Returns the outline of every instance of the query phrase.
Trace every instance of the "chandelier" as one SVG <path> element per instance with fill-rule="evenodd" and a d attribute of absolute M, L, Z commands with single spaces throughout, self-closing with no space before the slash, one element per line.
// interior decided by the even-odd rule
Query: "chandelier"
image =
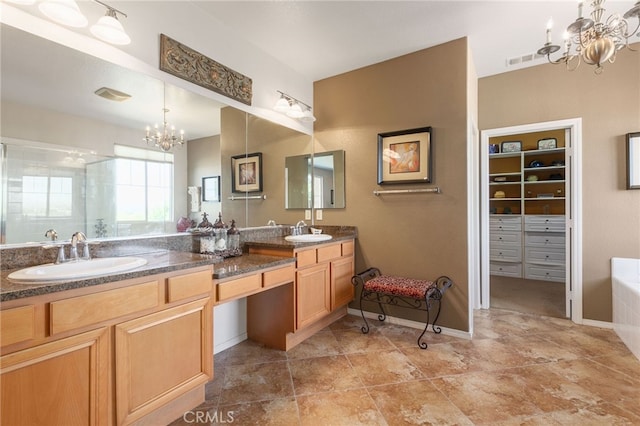
<path fill-rule="evenodd" d="M 180 130 L 179 135 L 176 135 L 176 131 L 175 126 L 167 124 L 166 114 L 170 111 L 166 107 L 166 88 L 164 88 L 163 98 L 164 96 L 163 105 L 164 103 L 163 113 L 163 125 L 161 130 L 156 123 L 152 132 L 151 126 L 146 126 L 146 135 L 143 139 L 148 145 L 152 145 L 165 152 L 169 151 L 176 145 L 182 145 L 186 142 L 184 136 L 184 130 Z"/>
<path fill-rule="evenodd" d="M 553 23 L 550 18 L 546 28 L 546 44 L 536 52 L 540 55 L 546 56 L 549 62 L 553 64 L 565 64 L 569 70 L 574 70 L 583 62 L 589 65 L 596 65 L 594 73 L 599 74 L 603 71 L 603 67 L 606 62 L 614 63 L 617 51 L 625 47 L 629 48 L 629 39 L 640 30 L 640 0 L 622 16 L 614 14 L 603 20 L 605 0 L 594 0 L 590 3 L 593 9 L 589 18 L 583 18 L 583 1 L 579 0 L 578 5 L 578 18 L 568 26 L 564 34 L 564 51 L 562 56 L 554 60 L 550 59 L 551 54 L 559 51 L 561 47 L 552 43 L 551 34 Z M 629 18 L 638 18 L 638 24 L 632 32 L 630 29 Z"/>

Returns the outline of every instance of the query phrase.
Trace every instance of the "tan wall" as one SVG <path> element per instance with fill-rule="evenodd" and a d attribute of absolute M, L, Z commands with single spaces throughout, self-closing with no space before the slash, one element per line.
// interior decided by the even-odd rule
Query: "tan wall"
<path fill-rule="evenodd" d="M 374 265 L 387 274 L 433 279 L 440 275 L 447 275 L 456 283 L 445 299 L 440 323 L 444 326 L 468 331 L 467 185 L 467 39 L 460 39 L 320 81 L 314 83 L 314 112 L 317 118 L 314 129 L 315 152 L 344 149 L 346 166 L 346 209 L 324 210 L 321 224 L 357 226 L 359 235 L 356 253 L 356 270 L 361 271 Z M 431 185 L 388 185 L 382 188 L 377 185 L 377 133 L 416 128 L 425 126 L 433 127 L 433 162 L 434 184 L 442 188 L 442 195 L 421 194 L 374 196 L 373 189 L 420 188 Z M 423 321 L 424 316 L 411 311 L 403 312 L 394 311 L 391 315 Z"/>
<path fill-rule="evenodd" d="M 625 191 L 625 133 L 640 131 L 640 52 L 620 51 L 614 64 L 607 64 L 602 75 L 595 75 L 592 67 L 583 65 L 574 72 L 567 71 L 564 67 L 547 64 L 479 79 L 479 126 L 481 130 L 578 117 L 582 118 L 583 186 L 583 316 L 590 320 L 612 321 L 610 265 L 611 256 L 640 258 L 640 191 Z M 638 51 L 640 43 L 633 46 Z"/>
<path fill-rule="evenodd" d="M 188 169 L 188 186 L 195 186 L 202 187 L 202 178 L 212 176 L 221 176 L 220 147 L 220 135 L 193 140 L 187 141 Z M 221 202 L 201 202 L 201 208 L 199 213 L 191 212 L 191 199 L 189 195 L 185 212 L 188 212 L 188 217 L 194 220 L 199 224 L 202 219 L 202 212 L 207 212 L 209 221 L 212 223 L 221 211 Z M 203 199 L 201 194 L 200 199 Z"/>

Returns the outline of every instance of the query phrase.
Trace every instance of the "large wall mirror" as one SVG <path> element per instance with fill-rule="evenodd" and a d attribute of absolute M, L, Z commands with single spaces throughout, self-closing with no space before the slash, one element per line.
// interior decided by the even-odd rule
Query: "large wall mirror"
<path fill-rule="evenodd" d="M 345 161 L 343 149 L 334 151 L 320 152 L 309 154 L 285 157 L 285 208 L 290 209 L 320 209 L 345 208 Z"/>
<path fill-rule="evenodd" d="M 300 155 L 312 152 L 312 137 L 219 103 L 214 100 L 96 58 L 3 24 L 0 28 L 2 70 L 1 139 L 2 145 L 1 244 L 17 244 L 44 240 L 45 230 L 56 227 L 61 239 L 68 239 L 74 231 L 82 230 L 91 238 L 103 238 L 175 233 L 177 220 L 186 215 L 199 222 L 202 212 L 208 212 L 212 220 L 220 212 L 228 224 L 234 218 L 240 227 L 265 225 L 269 219 L 282 223 L 294 223 L 300 218 L 284 209 L 284 164 L 286 155 Z M 230 157 L 251 152 L 263 152 L 265 199 L 230 200 L 244 194 L 231 194 Z M 162 109 L 168 108 L 167 121 L 186 131 L 187 147 L 179 147 L 166 154 L 144 144 L 145 127 L 163 123 Z M 221 202 L 215 203 L 201 202 L 199 211 L 193 211 L 188 189 L 190 185 L 201 185 L 201 177 L 221 175 Z M 109 87 L 131 95 L 131 99 L 117 102 L 98 97 L 93 92 L 102 87 Z M 192 158 L 188 156 L 190 142 L 210 140 L 218 146 Z"/>

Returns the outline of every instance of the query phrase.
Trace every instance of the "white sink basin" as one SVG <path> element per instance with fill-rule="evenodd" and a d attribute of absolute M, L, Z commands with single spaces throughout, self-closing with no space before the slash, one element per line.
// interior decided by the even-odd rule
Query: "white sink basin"
<path fill-rule="evenodd" d="M 295 242 L 313 242 L 326 241 L 332 239 L 332 236 L 327 234 L 304 234 L 300 235 L 293 236 L 295 235 L 286 236 L 284 240 Z"/>
<path fill-rule="evenodd" d="M 34 283 L 67 280 L 85 278 L 112 274 L 129 270 L 145 265 L 148 260 L 138 257 L 112 257 L 110 258 L 97 258 L 84 261 L 78 261 L 59 264 L 46 264 L 25 268 L 9 274 L 8 278 L 13 281 L 29 284 Z"/>

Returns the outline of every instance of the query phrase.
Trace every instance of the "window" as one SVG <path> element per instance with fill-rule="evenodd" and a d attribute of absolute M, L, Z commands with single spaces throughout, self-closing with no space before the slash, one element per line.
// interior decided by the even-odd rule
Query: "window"
<path fill-rule="evenodd" d="M 160 222 L 173 220 L 173 196 L 172 191 L 173 163 L 159 163 L 150 161 L 118 158 L 116 161 L 116 222 L 132 222 L 137 221 Z"/>
<path fill-rule="evenodd" d="M 72 208 L 73 182 L 71 177 L 41 176 L 22 176 L 22 201 L 23 215 L 30 217 L 72 217 Z"/>

